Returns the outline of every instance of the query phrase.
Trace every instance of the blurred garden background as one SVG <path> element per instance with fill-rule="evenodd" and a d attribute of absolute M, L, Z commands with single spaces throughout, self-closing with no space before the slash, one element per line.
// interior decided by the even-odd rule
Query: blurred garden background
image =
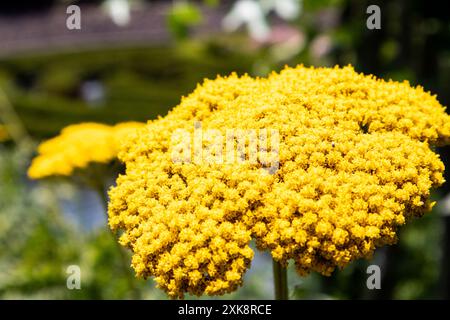
<path fill-rule="evenodd" d="M 38 143 L 57 134 L 66 125 L 89 121 L 112 124 L 124 121 L 144 121 L 164 115 L 205 78 L 212 78 L 232 72 L 263 76 L 286 65 L 304 64 L 317 66 L 354 65 L 355 70 L 387 79 L 408 80 L 436 94 L 442 105 L 450 106 L 450 20 L 446 1 L 287 0 L 187 1 L 101 0 L 65 1 L 61 0 L 19 1 L 0 2 L 0 299 L 166 299 L 165 295 L 155 287 L 153 281 L 136 279 L 131 268 L 122 268 L 121 255 L 129 253 L 120 251 L 107 226 L 101 199 L 85 185 L 68 180 L 32 181 L 27 178 L 26 172 Z M 328 278 L 313 274 L 302 279 L 292 270 L 288 270 L 291 299 L 426 299 L 450 297 L 450 186 L 448 182 L 432 196 L 438 203 L 429 215 L 404 227 L 399 234 L 399 245 L 379 249 L 371 261 L 358 261 Z M 273 299 L 270 255 L 258 254 L 246 276 L 245 285 L 235 293 L 222 297 L 229 299 Z M 379 264 L 382 271 L 381 290 L 368 290 L 366 267 L 371 264 Z M 71 3 L 81 7 L 81 30 L 68 30 L 66 9 Z M 71 264 L 81 267 L 81 290 L 70 290 L 66 287 L 67 269 Z M 381 8 L 381 29 L 369 30 L 366 25 L 368 6 L 374 4 Z M 438 150 L 447 167 L 446 180 L 450 181 L 449 147 Z"/>

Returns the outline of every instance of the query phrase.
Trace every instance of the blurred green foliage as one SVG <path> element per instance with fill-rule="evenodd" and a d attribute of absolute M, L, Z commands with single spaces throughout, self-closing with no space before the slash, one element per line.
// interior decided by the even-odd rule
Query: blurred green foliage
<path fill-rule="evenodd" d="M 251 56 L 239 54 L 230 51 L 218 50 L 212 45 L 191 42 L 178 47 L 113 49 L 68 53 L 14 57 L 0 61 L 0 82 L 4 87 L 29 133 L 35 138 L 52 137 L 62 128 L 70 124 L 88 121 L 115 123 L 128 120 L 145 121 L 167 113 L 167 111 L 179 103 L 181 96 L 187 94 L 195 88 L 196 84 L 206 78 L 214 78 L 219 74 L 226 74 L 232 71 L 243 73 L 248 70 L 252 60 Z M 92 105 L 83 98 L 81 90 L 84 82 L 94 80 L 104 86 L 105 95 L 102 103 Z"/>
<path fill-rule="evenodd" d="M 52 187 L 46 186 L 32 186 L 25 182 L 23 174 L 26 170 L 23 151 L 10 151 L 0 147 L 0 185 L 0 298 L 77 299 L 117 299 L 132 298 L 132 287 L 140 288 L 140 296 L 148 298 L 157 298 L 159 293 L 143 281 L 134 279 L 131 268 L 124 270 L 120 264 L 120 255 L 117 249 L 117 245 L 110 232 L 105 228 L 87 231 L 63 214 Z M 79 265 L 82 271 L 82 290 L 68 290 L 66 286 L 67 268 L 71 265 Z M 133 280 L 131 285 L 129 279 Z"/>
<path fill-rule="evenodd" d="M 190 26 L 191 27 L 200 24 L 202 21 L 202 15 L 199 9 L 194 5 L 187 2 L 175 2 L 167 18 L 169 28 L 174 35 L 178 38 L 184 38 L 188 36 Z"/>

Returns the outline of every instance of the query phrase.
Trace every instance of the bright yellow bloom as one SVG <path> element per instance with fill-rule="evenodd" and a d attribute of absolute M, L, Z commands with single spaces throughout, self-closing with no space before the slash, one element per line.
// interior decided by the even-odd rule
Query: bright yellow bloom
<path fill-rule="evenodd" d="M 249 266 L 253 255 L 248 243 L 255 238 L 259 250 L 269 250 L 274 259 L 284 264 L 293 259 L 300 274 L 317 271 L 328 276 L 336 267 L 343 267 L 351 261 L 363 257 L 370 257 L 376 247 L 396 242 L 396 230 L 410 218 L 420 216 L 433 205 L 429 202 L 430 189 L 443 184 L 443 164 L 429 146 L 449 144 L 450 140 L 450 118 L 435 97 L 419 87 L 413 88 L 406 82 L 385 81 L 356 73 L 352 67 L 338 68 L 307 68 L 299 66 L 259 79 L 232 74 L 228 77 L 207 80 L 165 117 L 153 121 L 129 138 L 118 157 L 126 164 L 126 174 L 117 178 L 117 186 L 110 190 L 109 222 L 111 229 L 125 231 L 119 241 L 133 251 L 132 264 L 137 274 L 144 277 L 154 276 L 158 285 L 173 297 L 183 297 L 184 293 L 217 295 L 232 291 L 242 284 L 243 275 Z M 178 128 L 193 133 L 194 121 L 201 121 L 203 129 L 215 129 L 225 135 L 227 128 L 254 129 L 276 128 L 280 133 L 279 168 L 273 175 L 261 170 L 261 163 L 214 164 L 178 163 L 171 159 L 171 136 Z"/>
<path fill-rule="evenodd" d="M 5 126 L 0 124 L 0 142 L 3 142 L 9 140 L 10 137 L 8 132 Z"/>
<path fill-rule="evenodd" d="M 38 149 L 39 154 L 33 161 L 28 172 L 29 177 L 33 179 L 38 179 L 50 176 L 68 176 L 72 174 L 75 169 L 85 168 L 91 163 L 108 163 L 116 158 L 122 142 L 128 135 L 138 128 L 145 124 L 134 122 L 128 122 L 112 126 L 95 123 L 86 123 L 71 125 L 63 129 L 60 135 L 41 144 Z"/>

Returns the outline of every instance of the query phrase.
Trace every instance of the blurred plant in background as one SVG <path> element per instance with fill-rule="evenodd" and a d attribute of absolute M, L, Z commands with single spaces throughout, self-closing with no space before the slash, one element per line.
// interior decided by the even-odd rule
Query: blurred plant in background
<path fill-rule="evenodd" d="M 4 142 L 10 139 L 9 134 L 7 130 L 6 126 L 0 124 L 0 142 Z"/>
<path fill-rule="evenodd" d="M 61 210 L 61 203 L 55 194 L 61 195 L 62 186 L 58 186 L 59 193 L 55 192 L 55 186 L 45 184 L 41 186 L 26 184 L 23 175 L 26 165 L 22 153 L 17 151 L 13 152 L 0 148 L 0 177 L 1 181 L 0 198 L 0 241 L 1 245 L 0 258 L 0 297 L 5 298 L 45 298 L 68 299 L 86 298 L 97 299 L 115 299 L 132 298 L 133 291 L 128 279 L 132 278 L 131 270 L 122 268 L 120 254 L 114 241 L 111 240 L 111 234 L 104 228 L 98 228 L 88 231 Z M 67 268 L 71 264 L 79 265 L 82 271 L 82 290 L 68 290 L 66 286 Z M 157 298 L 150 290 L 146 290 L 145 283 L 134 281 L 133 286 L 141 285 L 144 298 Z M 69 190 L 73 197 L 74 190 Z"/>

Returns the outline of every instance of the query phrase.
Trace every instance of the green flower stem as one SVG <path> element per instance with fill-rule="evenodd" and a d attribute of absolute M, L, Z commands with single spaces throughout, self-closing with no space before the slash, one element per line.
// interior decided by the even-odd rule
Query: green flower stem
<path fill-rule="evenodd" d="M 289 298 L 288 294 L 287 273 L 287 269 L 278 262 L 274 260 L 273 261 L 273 269 L 274 281 L 275 299 L 278 300 L 288 300 Z"/>

